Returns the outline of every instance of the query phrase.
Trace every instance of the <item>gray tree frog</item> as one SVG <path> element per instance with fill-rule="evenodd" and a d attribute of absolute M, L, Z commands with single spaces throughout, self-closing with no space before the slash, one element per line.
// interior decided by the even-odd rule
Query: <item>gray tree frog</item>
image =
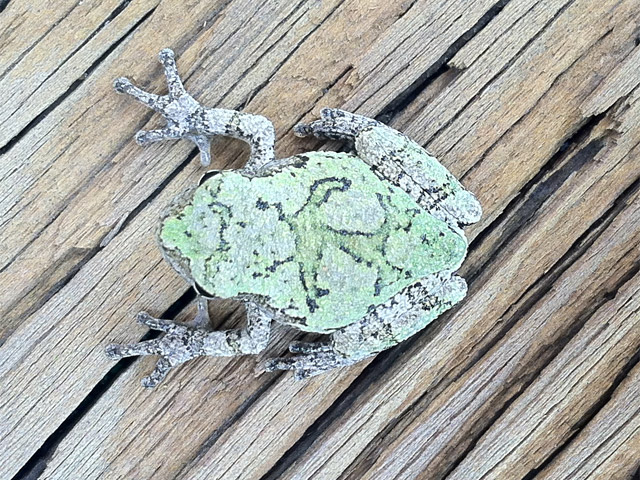
<path fill-rule="evenodd" d="M 197 318 L 190 326 L 140 313 L 137 321 L 165 333 L 163 337 L 128 345 L 109 345 L 106 352 L 113 358 L 141 355 L 161 355 L 154 371 L 141 382 L 147 387 L 156 386 L 174 366 L 198 356 L 232 356 L 258 353 L 267 347 L 272 320 L 306 331 L 330 334 L 328 341 L 314 343 L 294 342 L 289 346 L 293 356 L 266 360 L 263 371 L 293 370 L 298 380 L 357 362 L 409 338 L 466 295 L 466 281 L 454 274 L 465 258 L 468 244 L 461 227 L 480 220 L 481 205 L 446 168 L 414 141 L 378 121 L 337 109 L 324 108 L 319 120 L 295 126 L 295 134 L 349 141 L 356 153 L 312 152 L 278 160 L 274 154 L 275 132 L 272 124 L 265 117 L 231 110 L 203 107 L 183 89 L 172 50 L 164 49 L 159 55 L 168 82 L 168 95 L 160 96 L 142 91 L 125 78 L 116 79 L 114 87 L 163 115 L 168 120 L 165 129 L 138 132 L 135 139 L 141 145 L 164 140 L 190 139 L 200 148 L 202 165 L 210 165 L 209 137 L 220 135 L 235 137 L 250 143 L 250 158 L 243 169 L 207 172 L 198 186 L 181 193 L 163 215 L 157 236 L 164 258 L 200 293 Z M 247 327 L 225 331 L 209 331 L 206 299 L 234 298 L 246 306 Z"/>

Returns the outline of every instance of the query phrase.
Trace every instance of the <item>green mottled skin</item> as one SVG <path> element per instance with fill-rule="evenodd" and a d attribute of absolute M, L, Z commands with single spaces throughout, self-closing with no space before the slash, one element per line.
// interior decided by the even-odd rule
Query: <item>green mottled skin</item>
<path fill-rule="evenodd" d="M 196 189 L 192 200 L 179 212 L 164 219 L 160 233 L 160 243 L 169 256 L 177 256 L 188 266 L 189 274 L 199 287 L 213 297 L 232 298 L 249 294 L 263 297 L 269 306 L 291 318 L 298 328 L 310 331 L 327 332 L 353 323 L 415 281 L 434 273 L 456 270 L 466 255 L 466 240 L 422 208 L 403 190 L 379 179 L 361 159 L 348 153 L 315 152 L 297 157 L 297 162 L 265 175 L 251 178 L 240 171 L 224 171 L 212 176 Z"/>

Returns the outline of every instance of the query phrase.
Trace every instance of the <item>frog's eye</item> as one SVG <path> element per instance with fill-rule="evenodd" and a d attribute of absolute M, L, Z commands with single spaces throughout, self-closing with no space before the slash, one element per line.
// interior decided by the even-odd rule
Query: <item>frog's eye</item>
<path fill-rule="evenodd" d="M 207 172 L 201 177 L 201 178 L 198 183 L 198 186 L 202 185 L 205 182 L 209 179 L 216 175 L 221 173 L 223 171 L 221 170 L 211 170 Z"/>

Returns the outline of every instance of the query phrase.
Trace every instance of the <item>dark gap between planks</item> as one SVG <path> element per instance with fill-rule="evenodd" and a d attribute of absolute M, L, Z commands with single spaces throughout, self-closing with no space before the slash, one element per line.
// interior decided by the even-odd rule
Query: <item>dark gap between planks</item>
<path fill-rule="evenodd" d="M 72 94 L 114 50 L 128 38 L 143 23 L 153 14 L 157 6 L 149 11 L 118 39 L 97 59 L 90 65 L 88 69 L 75 80 L 64 93 L 59 96 L 56 100 L 35 117 L 20 131 L 3 146 L 0 149 L 0 157 L 13 148 L 29 131 L 35 127 Z M 117 15 L 110 16 L 110 21 L 113 21 Z M 124 10 L 124 7 L 117 12 L 120 13 Z M 99 31 L 95 31 L 90 37 L 96 34 Z M 102 29 L 104 25 L 100 25 L 98 29 Z"/>

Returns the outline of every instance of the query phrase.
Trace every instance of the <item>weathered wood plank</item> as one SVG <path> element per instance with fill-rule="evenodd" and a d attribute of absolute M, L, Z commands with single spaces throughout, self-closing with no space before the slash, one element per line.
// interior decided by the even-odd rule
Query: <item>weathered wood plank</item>
<path fill-rule="evenodd" d="M 132 314 L 141 309 L 162 313 L 184 292 L 185 286 L 161 260 L 151 236 L 158 213 L 176 192 L 199 177 L 197 164 L 186 164 L 191 149 L 184 142 L 141 150 L 131 144 L 132 133 L 149 122 L 150 113 L 110 93 L 111 78 L 124 73 L 153 90 L 163 90 L 161 72 L 152 59 L 161 45 L 175 45 L 188 88 L 206 104 L 245 108 L 275 120 L 282 156 L 311 146 L 285 135 L 303 114 L 329 103 L 377 115 L 428 74 L 444 72 L 391 122 L 428 146 L 479 195 L 487 210 L 484 221 L 471 232 L 476 241 L 464 273 L 476 275 L 470 297 L 462 308 L 413 341 L 386 373 L 377 362 L 359 378 L 365 364 L 300 384 L 287 375 L 253 377 L 254 360 L 203 359 L 181 367 L 158 391 L 143 391 L 136 381 L 150 370 L 153 359 L 143 359 L 126 371 L 67 434 L 43 466 L 45 478 L 252 478 L 281 476 L 285 478 L 379 478 L 381 472 L 406 472 L 438 478 L 477 455 L 491 468 L 491 456 L 481 449 L 512 413 L 504 407 L 523 408 L 539 388 L 540 398 L 554 398 L 544 385 L 568 386 L 571 378 L 534 377 L 559 353 L 546 372 L 581 358 L 601 369 L 597 356 L 562 347 L 577 330 L 576 345 L 593 325 L 581 317 L 632 270 L 637 248 L 637 203 L 612 206 L 637 177 L 638 111 L 634 89 L 639 82 L 635 30 L 639 24 L 637 0 L 590 2 L 581 1 L 441 2 L 253 2 L 238 0 L 180 10 L 163 1 L 133 35 L 117 45 L 84 82 L 7 151 L 2 212 L 0 282 L 22 281 L 0 295 L 0 310 L 7 318 L 0 331 L 7 339 L 0 351 L 1 472 L 15 473 L 112 366 L 101 353 L 106 342 L 137 340 L 145 330 L 132 324 Z M 524 473 L 545 460 L 572 432 L 569 427 L 551 433 L 551 441 L 524 462 L 522 454 L 498 460 L 497 468 L 520 468 Z M 604 358 L 626 358 L 638 349 L 633 331 L 617 342 L 613 336 L 602 340 L 610 349 Z M 430 439 L 424 432 L 445 423 L 456 407 L 475 396 L 476 404 L 456 417 L 461 429 Z M 607 447 L 612 455 L 607 472 L 620 460 L 629 468 L 627 437 L 620 433 Z M 226 144 L 217 147 L 218 165 L 238 165 L 245 152 Z M 583 417 L 589 403 L 569 403 L 551 414 L 570 422 Z M 623 369 L 619 361 L 591 386 L 594 395 Z M 269 352 L 282 352 L 293 333 L 278 332 Z M 325 421 L 309 430 L 316 440 L 308 449 L 296 444 L 318 417 Z M 481 390 L 483 376 L 493 372 L 508 381 Z M 33 112 L 47 107 L 56 95 L 35 96 Z M 101 240 L 125 217 L 123 231 L 101 247 Z M 561 156 L 555 153 L 585 122 L 589 127 L 574 138 Z M 215 327 L 222 328 L 242 322 L 240 311 Z M 561 473 L 567 468 L 561 456 L 547 466 Z M 516 344 L 520 356 L 536 361 L 518 362 L 508 354 Z M 590 452 L 577 436 L 569 447 Z M 572 292 L 582 297 L 573 304 L 561 301 Z M 215 318 L 224 318 L 233 308 L 222 305 Z M 534 431 L 528 442 L 536 447 L 541 432 Z M 62 85 L 74 76 L 61 67 Z M 629 416 L 605 425 L 612 431 Z M 86 65 L 82 56 L 64 65 Z M 604 312 L 620 299 L 621 293 L 598 312 Z M 622 402 L 617 395 L 604 409 Z M 267 473 L 285 455 L 282 466 Z M 453 55 L 448 71 L 441 65 Z M 348 398 L 339 397 L 353 383 Z"/>
<path fill-rule="evenodd" d="M 108 51 L 109 47 L 128 34 L 132 28 L 157 6 L 158 0 L 128 2 L 120 0 L 89 0 L 81 2 L 43 2 L 42 8 L 32 8 L 18 12 L 14 11 L 23 8 L 27 2 L 12 2 L 0 19 L 0 31 L 5 32 L 0 37 L 3 46 L 0 63 L 9 67 L 0 75 L 0 101 L 3 106 L 0 116 L 0 148 L 5 145 L 85 74 L 96 61 Z M 34 38 L 44 27 L 50 27 L 39 37 Z"/>
<path fill-rule="evenodd" d="M 553 461 L 537 478 L 548 480 L 558 480 L 565 479 L 578 480 L 590 478 L 604 478 L 613 480 L 635 478 L 640 470 L 640 459 L 638 453 L 640 449 L 640 398 L 638 394 L 640 387 L 640 366 L 636 366 L 614 392 L 612 398 L 589 424 Z M 638 316 L 637 308 L 634 315 Z"/>
<path fill-rule="evenodd" d="M 0 439 L 4 453 L 0 461 L 0 470 L 9 477 L 17 472 L 22 465 L 78 404 L 111 366 L 103 353 L 106 338 L 139 338 L 144 330 L 128 321 L 128 327 L 121 319 L 133 318 L 132 304 L 145 290 L 152 295 L 148 302 L 150 311 L 160 311 L 167 308 L 176 291 L 183 287 L 181 282 L 157 255 L 155 242 L 149 234 L 154 222 L 149 218 L 140 218 L 139 222 L 133 222 L 125 237 L 116 237 L 111 244 L 88 262 L 68 284 L 41 309 L 20 326 L 14 335 L 8 338 L 0 351 L 0 382 L 4 388 L 0 402 L 3 421 L 0 427 Z M 170 185 L 179 187 L 194 181 L 197 176 L 196 167 L 190 167 Z M 160 206 L 155 204 L 149 211 L 159 215 Z M 171 193 L 169 189 L 161 198 L 168 202 Z"/>
<path fill-rule="evenodd" d="M 506 2 L 493 0 L 480 0 L 472 2 L 458 1 L 419 1 L 415 2 L 407 14 L 402 17 L 383 35 L 379 38 L 354 66 L 360 83 L 345 99 L 343 107 L 348 110 L 361 112 L 365 114 L 377 114 L 394 101 L 399 93 L 405 92 L 428 71 L 443 61 L 449 48 L 456 42 L 487 21 L 482 19 L 486 15 L 491 18 L 490 12 Z M 379 8 L 387 8 L 381 3 Z"/>

